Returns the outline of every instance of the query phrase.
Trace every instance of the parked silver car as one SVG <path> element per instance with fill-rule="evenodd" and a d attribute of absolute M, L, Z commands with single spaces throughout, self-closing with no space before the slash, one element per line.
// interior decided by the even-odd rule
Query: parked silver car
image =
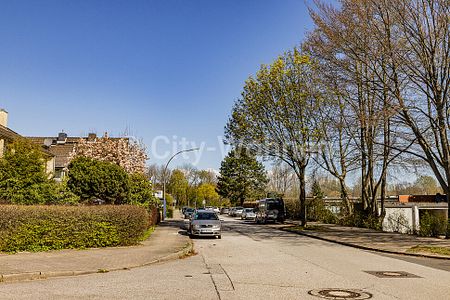
<path fill-rule="evenodd" d="M 234 213 L 235 214 L 233 216 L 237 217 L 241 217 L 241 215 L 244 209 L 243 207 L 236 207 Z"/>
<path fill-rule="evenodd" d="M 256 216 L 256 215 L 253 208 L 246 208 L 242 211 L 241 218 L 241 219 L 246 220 L 255 220 Z"/>
<path fill-rule="evenodd" d="M 208 210 L 196 210 L 190 219 L 188 232 L 190 236 L 212 236 L 217 237 L 221 240 L 221 222 L 218 216 L 214 211 Z"/>

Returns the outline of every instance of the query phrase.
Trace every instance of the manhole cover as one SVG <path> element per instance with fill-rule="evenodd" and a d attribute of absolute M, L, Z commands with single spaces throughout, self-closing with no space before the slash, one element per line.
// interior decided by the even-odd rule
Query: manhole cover
<path fill-rule="evenodd" d="M 421 278 L 418 276 L 407 272 L 401 271 L 364 271 L 367 273 L 376 276 L 380 278 Z"/>
<path fill-rule="evenodd" d="M 372 298 L 372 294 L 369 293 L 361 290 L 349 289 L 328 288 L 326 289 L 312 290 L 307 293 L 310 294 L 310 295 L 326 299 L 342 300 L 347 299 L 368 299 Z"/>

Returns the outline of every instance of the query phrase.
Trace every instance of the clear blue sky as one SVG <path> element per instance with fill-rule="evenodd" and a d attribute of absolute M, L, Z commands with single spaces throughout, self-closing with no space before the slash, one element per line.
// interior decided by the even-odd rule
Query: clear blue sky
<path fill-rule="evenodd" d="M 305 2 L 301 0 L 175 0 L 118 1 L 17 0 L 0 2 L 0 107 L 9 111 L 9 127 L 25 136 L 52 136 L 63 130 L 72 136 L 94 132 L 100 134 L 107 131 L 116 136 L 126 130 L 132 135 L 142 138 L 146 144 L 150 158 L 149 163 L 165 163 L 164 153 L 184 147 L 182 137 L 191 145 L 204 147 L 201 157 L 191 154 L 185 159 L 174 160 L 174 166 L 190 162 L 201 168 L 219 168 L 223 155 L 218 138 L 223 135 L 223 129 L 234 102 L 239 96 L 246 78 L 255 73 L 262 63 L 270 63 L 276 56 L 298 44 L 312 25 Z"/>

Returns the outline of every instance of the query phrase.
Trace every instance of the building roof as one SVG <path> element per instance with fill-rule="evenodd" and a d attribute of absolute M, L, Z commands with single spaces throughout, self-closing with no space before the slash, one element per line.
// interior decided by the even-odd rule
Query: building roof
<path fill-rule="evenodd" d="M 36 144 L 40 145 L 46 148 L 48 152 L 52 153 L 55 157 L 55 168 L 63 168 L 67 167 L 70 161 L 69 158 L 80 138 L 81 137 L 73 137 L 67 138 L 65 144 L 59 144 L 55 141 L 57 141 L 57 137 L 26 137 L 31 141 Z M 51 144 L 47 146 L 44 145 L 46 141 L 51 141 Z"/>
<path fill-rule="evenodd" d="M 14 131 L 4 126 L 0 125 L 0 139 L 3 139 L 9 142 L 11 142 L 15 139 L 22 138 L 24 137 Z M 55 155 L 49 151 L 44 147 L 42 145 L 41 149 L 42 153 L 46 156 L 48 157 L 52 157 Z"/>
<path fill-rule="evenodd" d="M 22 136 L 12 130 L 4 126 L 0 125 L 0 138 L 10 141 L 11 141 L 16 138 L 20 138 Z"/>
<path fill-rule="evenodd" d="M 55 168 L 65 168 L 69 166 L 71 153 L 73 152 L 75 147 L 81 139 L 86 140 L 91 139 L 95 139 L 97 135 L 91 135 L 88 137 L 66 137 L 64 142 L 58 143 L 58 137 L 26 137 L 34 143 L 42 146 L 55 156 Z M 109 138 L 113 140 L 127 139 L 128 138 Z"/>

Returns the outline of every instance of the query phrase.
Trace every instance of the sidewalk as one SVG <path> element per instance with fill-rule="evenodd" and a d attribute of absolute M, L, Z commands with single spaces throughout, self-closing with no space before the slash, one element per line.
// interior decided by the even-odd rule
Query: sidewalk
<path fill-rule="evenodd" d="M 412 252 L 408 251 L 413 247 L 418 246 L 446 247 L 450 249 L 450 239 L 442 239 L 423 237 L 412 235 L 396 233 L 383 232 L 369 229 L 352 227 L 345 227 L 332 224 L 326 224 L 311 222 L 310 225 L 319 226 L 320 230 L 311 230 L 295 231 L 296 233 L 314 238 L 362 249 L 377 251 L 381 252 L 435 258 L 450 259 L 449 255 L 436 254 L 428 252 Z M 281 229 L 291 231 L 288 227 L 281 227 Z M 298 225 L 293 222 L 285 222 L 289 223 Z"/>
<path fill-rule="evenodd" d="M 55 277 L 97 273 L 134 268 L 181 257 L 192 251 L 192 244 L 189 238 L 179 233 L 182 220 L 173 219 L 169 219 L 159 224 L 151 235 L 149 239 L 136 246 L 108 248 L 101 248 L 82 250 L 67 250 L 32 253 L 0 254 L 0 282 L 6 282 L 48 278 Z"/>

